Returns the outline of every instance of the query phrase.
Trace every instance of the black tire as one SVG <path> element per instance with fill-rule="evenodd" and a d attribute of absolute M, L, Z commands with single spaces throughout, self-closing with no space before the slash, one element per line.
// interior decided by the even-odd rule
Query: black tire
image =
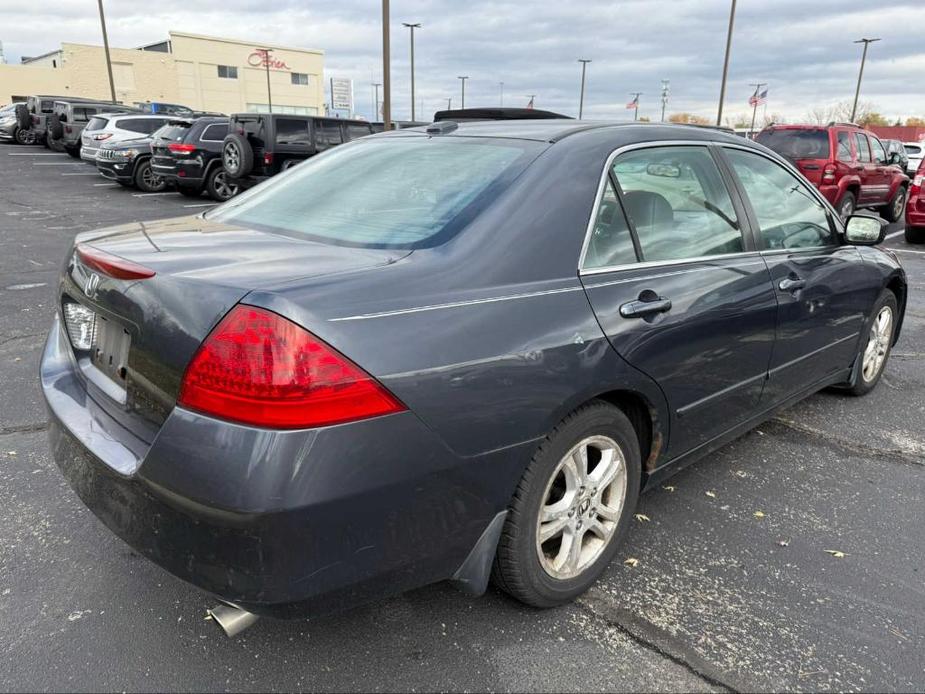
<path fill-rule="evenodd" d="M 253 149 L 245 136 L 237 133 L 230 133 L 225 137 L 222 152 L 222 164 L 226 172 L 233 178 L 242 178 L 246 176 L 252 171 L 254 164 L 254 156 Z"/>
<path fill-rule="evenodd" d="M 865 325 L 863 336 L 856 360 L 855 370 L 856 374 L 854 385 L 849 387 L 846 392 L 854 396 L 864 396 L 875 388 L 880 379 L 888 361 L 895 333 L 896 323 L 898 316 L 898 305 L 896 297 L 891 290 L 884 289 L 878 298 Z M 865 378 L 864 356 L 873 338 L 874 325 L 880 315 L 881 311 L 888 307 L 891 312 L 891 319 L 888 337 L 880 343 L 882 348 L 882 360 L 875 372 Z"/>
<path fill-rule="evenodd" d="M 855 195 L 851 191 L 846 191 L 838 203 L 837 209 L 842 219 L 847 219 L 857 208 L 857 203 Z"/>
<path fill-rule="evenodd" d="M 641 468 L 638 438 L 630 420 L 617 408 L 602 401 L 594 401 L 570 414 L 548 435 L 531 460 L 513 497 L 499 543 L 492 571 L 492 580 L 500 588 L 522 602 L 537 607 L 551 607 L 572 601 L 587 590 L 598 578 L 618 550 L 635 510 L 640 488 Z M 540 512 L 549 495 L 555 493 L 561 463 L 575 446 L 591 436 L 605 437 L 616 443 L 623 455 L 626 473 L 624 503 L 607 542 L 574 577 L 559 578 L 552 575 L 541 564 L 537 535 Z M 579 519 L 589 510 L 580 495 L 576 495 L 578 514 L 569 511 L 569 518 Z"/>
<path fill-rule="evenodd" d="M 16 105 L 15 110 L 15 114 L 17 122 L 17 126 L 21 129 L 25 130 L 29 130 L 32 124 L 30 115 L 26 104 L 21 103 Z"/>
<path fill-rule="evenodd" d="M 47 149 L 52 149 L 52 138 L 50 132 L 46 129 L 42 139 L 43 146 Z"/>
<path fill-rule="evenodd" d="M 64 151 L 71 157 L 76 159 L 80 159 L 80 146 L 74 147 L 69 146 L 65 146 Z"/>
<path fill-rule="evenodd" d="M 167 186 L 167 181 L 163 178 L 156 175 L 151 168 L 150 158 L 146 158 L 136 163 L 133 179 L 135 187 L 143 192 L 150 193 L 161 192 L 165 190 Z"/>
<path fill-rule="evenodd" d="M 925 243 L 925 227 L 915 227 L 907 225 L 905 228 L 904 237 L 907 243 L 914 244 L 921 244 Z"/>
<path fill-rule="evenodd" d="M 887 221 L 891 223 L 899 221 L 904 215 L 905 209 L 907 190 L 905 186 L 899 186 L 895 194 L 891 199 L 889 204 L 880 210 L 880 216 Z"/>
<path fill-rule="evenodd" d="M 178 192 L 182 195 L 186 197 L 193 198 L 199 198 L 202 192 L 202 188 L 198 186 L 190 186 L 182 185 L 178 184 L 176 188 Z"/>
<path fill-rule="evenodd" d="M 52 114 L 47 118 L 48 130 L 53 140 L 60 140 L 64 134 L 64 128 L 59 118 L 56 114 Z"/>
<path fill-rule="evenodd" d="M 21 127 L 17 127 L 14 132 L 14 139 L 17 144 L 24 145 L 32 144 L 34 141 L 30 131 Z"/>
<path fill-rule="evenodd" d="M 239 191 L 239 186 L 228 174 L 222 166 L 213 166 L 207 178 L 205 189 L 211 199 L 217 202 L 224 202 L 235 196 Z"/>

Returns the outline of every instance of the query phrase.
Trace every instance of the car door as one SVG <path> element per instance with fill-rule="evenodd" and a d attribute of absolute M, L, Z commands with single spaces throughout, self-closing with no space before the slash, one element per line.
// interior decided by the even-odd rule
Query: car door
<path fill-rule="evenodd" d="M 670 406 L 669 458 L 706 443 L 754 414 L 760 400 L 773 344 L 777 306 L 768 271 L 743 223 L 746 215 L 731 192 L 708 144 L 637 145 L 617 152 L 602 183 L 598 204 L 589 230 L 581 266 L 581 278 L 594 311 L 613 347 L 628 363 L 658 382 Z"/>
<path fill-rule="evenodd" d="M 723 152 L 744 193 L 743 199 L 756 228 L 761 255 L 767 264 L 778 305 L 777 332 L 763 401 L 769 405 L 806 390 L 850 366 L 857 352 L 858 341 L 865 314 L 874 298 L 857 248 L 841 243 L 835 216 L 813 189 L 795 172 L 763 153 L 724 145 Z"/>
<path fill-rule="evenodd" d="M 858 199 L 858 204 L 868 204 L 876 199 L 877 177 L 877 167 L 873 160 L 869 142 L 867 136 L 863 133 L 855 131 L 854 135 L 856 144 L 857 160 L 855 167 L 860 179 L 860 189 Z"/>
<path fill-rule="evenodd" d="M 872 200 L 879 202 L 888 202 L 893 172 L 885 149 L 880 141 L 875 137 L 868 136 L 868 140 L 870 144 L 872 153 L 873 175 L 871 183 L 871 190 Z"/>

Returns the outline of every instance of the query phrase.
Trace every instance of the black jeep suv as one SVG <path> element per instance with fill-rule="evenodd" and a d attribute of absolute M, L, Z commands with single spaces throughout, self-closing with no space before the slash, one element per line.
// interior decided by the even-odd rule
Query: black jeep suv
<path fill-rule="evenodd" d="M 169 182 L 173 182 L 181 194 L 191 197 L 199 197 L 204 189 L 212 199 L 222 203 L 237 193 L 238 187 L 230 180 L 222 167 L 221 158 L 222 145 L 228 130 L 228 117 L 201 117 L 194 120 L 180 119 L 171 120 L 167 125 L 156 133 L 152 146 L 152 171 Z"/>
<path fill-rule="evenodd" d="M 304 115 L 281 114 L 240 113 L 232 115 L 228 134 L 225 138 L 222 153 L 222 163 L 227 174 L 243 188 L 248 188 L 298 163 L 330 148 L 373 133 L 373 127 L 369 122 Z"/>

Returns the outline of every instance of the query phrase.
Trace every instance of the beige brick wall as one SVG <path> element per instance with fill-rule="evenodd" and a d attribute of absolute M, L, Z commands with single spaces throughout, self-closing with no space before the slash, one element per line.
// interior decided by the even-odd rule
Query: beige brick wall
<path fill-rule="evenodd" d="M 180 99 L 176 66 L 171 54 L 130 49 L 110 48 L 116 91 L 116 100 L 128 104 L 138 101 L 159 101 L 176 102 Z M 98 46 L 64 43 L 62 47 L 62 68 L 70 93 L 92 98 L 109 99 L 110 93 L 104 50 Z"/>
<path fill-rule="evenodd" d="M 61 95 L 68 94 L 63 74 L 60 70 L 49 67 L 14 65 L 0 64 L 0 105 L 8 104 L 15 97 L 25 97 L 38 94 Z"/>

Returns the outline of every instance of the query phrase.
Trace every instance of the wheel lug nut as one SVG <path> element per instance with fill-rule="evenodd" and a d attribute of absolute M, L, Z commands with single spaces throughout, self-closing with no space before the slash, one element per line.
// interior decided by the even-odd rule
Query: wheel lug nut
<path fill-rule="evenodd" d="M 574 517 L 575 513 L 575 511 L 574 509 L 570 509 L 568 513 L 569 518 Z"/>

